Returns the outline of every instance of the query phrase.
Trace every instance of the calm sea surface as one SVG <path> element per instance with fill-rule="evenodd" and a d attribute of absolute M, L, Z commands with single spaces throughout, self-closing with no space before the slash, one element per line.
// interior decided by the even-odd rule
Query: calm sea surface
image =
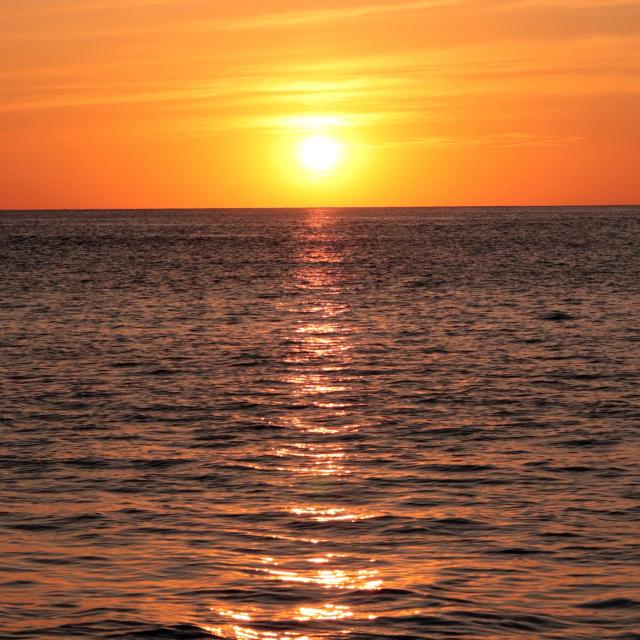
<path fill-rule="evenodd" d="M 106 638 L 275 640 L 640 638 L 640 208 L 177 211 L 0 213 L 0 640 Z"/>

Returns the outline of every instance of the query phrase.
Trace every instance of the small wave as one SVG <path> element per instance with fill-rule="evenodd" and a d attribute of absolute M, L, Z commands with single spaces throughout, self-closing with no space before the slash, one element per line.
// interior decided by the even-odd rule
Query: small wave
<path fill-rule="evenodd" d="M 559 443 L 561 446 L 572 447 L 590 447 L 611 446 L 619 443 L 618 439 L 611 438 L 603 439 L 593 438 L 577 438 L 565 440 Z"/>
<path fill-rule="evenodd" d="M 422 468 L 429 471 L 436 471 L 446 473 L 469 473 L 494 470 L 496 468 L 491 465 L 465 464 L 432 464 Z"/>
<path fill-rule="evenodd" d="M 581 608 L 598 609 L 636 609 L 640 610 L 640 601 L 622 597 L 592 601 L 581 604 L 576 606 Z"/>
<path fill-rule="evenodd" d="M 69 640 L 73 638 L 106 638 L 117 640 L 194 640 L 207 639 L 211 640 L 220 637 L 195 625 L 189 624 L 180 624 L 168 626 L 141 623 L 123 620 L 110 619 L 89 623 L 72 623 L 55 627 L 41 628 L 9 634 L 0 635 L 0 640 L 38 640 L 42 638 L 59 638 L 63 640 Z"/>
<path fill-rule="evenodd" d="M 545 313 L 541 317 L 541 319 L 547 321 L 559 322 L 571 320 L 575 320 L 575 316 L 563 311 L 556 310 Z"/>
<path fill-rule="evenodd" d="M 543 555 L 550 552 L 546 550 L 528 547 L 508 547 L 488 551 L 489 554 L 496 555 L 512 555 L 516 556 L 539 555 Z"/>

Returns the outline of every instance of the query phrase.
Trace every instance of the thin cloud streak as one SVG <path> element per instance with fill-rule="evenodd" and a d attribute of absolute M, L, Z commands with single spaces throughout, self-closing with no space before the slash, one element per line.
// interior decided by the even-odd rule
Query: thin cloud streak
<path fill-rule="evenodd" d="M 528 132 L 508 132 L 496 134 L 490 134 L 483 136 L 470 137 L 460 136 L 430 136 L 417 138 L 393 140 L 380 143 L 371 143 L 363 146 L 379 148 L 444 147 L 477 147 L 481 146 L 504 147 L 525 147 L 533 146 L 552 147 L 572 145 L 585 139 L 581 136 L 545 135 Z"/>
<path fill-rule="evenodd" d="M 395 15 L 416 14 L 416 19 L 434 18 L 429 26 L 438 30 L 426 32 L 427 39 L 435 34 L 449 34 L 453 41 L 465 38 L 465 30 L 458 30 L 456 15 L 464 15 L 466 19 L 476 21 L 480 32 L 485 32 L 488 40 L 510 39 L 518 32 L 526 39 L 522 23 L 536 25 L 535 38 L 569 39 L 597 33 L 623 33 L 634 30 L 633 25 L 636 18 L 640 20 L 640 5 L 634 0 L 574 0 L 570 4 L 565 0 L 411 0 L 407 2 L 362 4 L 324 9 L 312 8 L 232 16 L 216 16 L 216 10 L 206 11 L 207 0 L 119 0 L 99 0 L 92 3 L 73 6 L 69 4 L 14 9 L 12 5 L 6 11 L 5 18 L 26 18 L 2 34 L 7 42 L 43 40 L 52 42 L 131 37 L 137 39 L 160 37 L 169 34 L 204 34 L 240 31 L 331 27 L 336 23 L 349 23 Z M 93 20 L 84 20 L 80 29 L 75 25 L 51 31 L 49 20 L 36 20 L 58 13 L 76 16 L 99 11 Z M 123 11 L 134 9 L 131 21 L 122 21 Z M 155 8 L 173 9 L 173 20 L 167 20 L 164 12 Z M 199 11 L 182 11 L 186 7 L 200 7 Z M 134 10 L 147 8 L 145 14 Z"/>
<path fill-rule="evenodd" d="M 188 0 L 84 0 L 80 3 L 76 0 L 68 2 L 53 1 L 45 2 L 40 1 L 34 6 L 28 4 L 23 0 L 19 4 L 9 0 L 3 0 L 7 2 L 11 2 L 11 6 L 6 9 L 11 15 L 21 17 L 53 16 L 58 15 L 97 12 L 104 12 L 143 7 L 161 7 L 171 5 L 183 4 Z M 190 0 L 191 4 L 195 1 L 203 2 L 207 0 Z"/>
<path fill-rule="evenodd" d="M 180 103 L 196 105 L 216 100 L 212 108 L 216 111 L 226 106 L 295 105 L 300 109 L 332 111 L 330 107 L 357 102 L 367 111 L 389 111 L 388 104 L 414 109 L 415 105 L 457 96 L 508 96 L 517 91 L 519 95 L 534 95 L 542 91 L 555 95 L 609 94 L 619 92 L 640 93 L 640 54 L 632 55 L 631 51 L 640 51 L 640 37 L 623 39 L 602 38 L 578 41 L 564 53 L 561 66 L 557 60 L 555 47 L 541 44 L 530 48 L 514 47 L 513 43 L 399 52 L 388 56 L 366 56 L 318 64 L 255 65 L 226 69 L 224 76 L 205 81 L 205 71 L 176 83 L 176 77 L 147 82 L 106 82 L 68 79 L 38 84 L 32 81 L 15 87 L 0 108 L 0 112 L 25 110 L 141 103 Z"/>
<path fill-rule="evenodd" d="M 217 23 L 220 28 L 233 29 L 268 29 L 280 27 L 291 27 L 309 24 L 314 24 L 374 16 L 379 15 L 417 11 L 425 9 L 459 5 L 469 3 L 469 0 L 430 0 L 416 0 L 409 2 L 365 5 L 332 9 L 316 9 L 286 12 L 277 12 L 221 21 Z"/>

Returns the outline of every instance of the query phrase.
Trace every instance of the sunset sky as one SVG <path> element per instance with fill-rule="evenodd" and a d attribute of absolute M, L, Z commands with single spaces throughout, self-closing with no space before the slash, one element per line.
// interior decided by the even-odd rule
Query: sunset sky
<path fill-rule="evenodd" d="M 0 208 L 193 207 L 391 205 L 640 203 L 640 2 L 633 0 L 326 0 L 0 0 Z M 312 137 L 335 145 L 336 158 L 324 166 L 305 163 L 301 146 Z"/>

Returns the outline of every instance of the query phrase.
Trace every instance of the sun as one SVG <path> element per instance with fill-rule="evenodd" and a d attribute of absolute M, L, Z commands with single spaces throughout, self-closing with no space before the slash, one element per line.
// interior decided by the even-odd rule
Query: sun
<path fill-rule="evenodd" d="M 300 162 L 309 170 L 315 172 L 327 172 L 335 168 L 341 159 L 342 151 L 341 145 L 334 139 L 328 136 L 321 135 L 309 137 L 303 140 L 300 145 L 299 152 Z"/>

